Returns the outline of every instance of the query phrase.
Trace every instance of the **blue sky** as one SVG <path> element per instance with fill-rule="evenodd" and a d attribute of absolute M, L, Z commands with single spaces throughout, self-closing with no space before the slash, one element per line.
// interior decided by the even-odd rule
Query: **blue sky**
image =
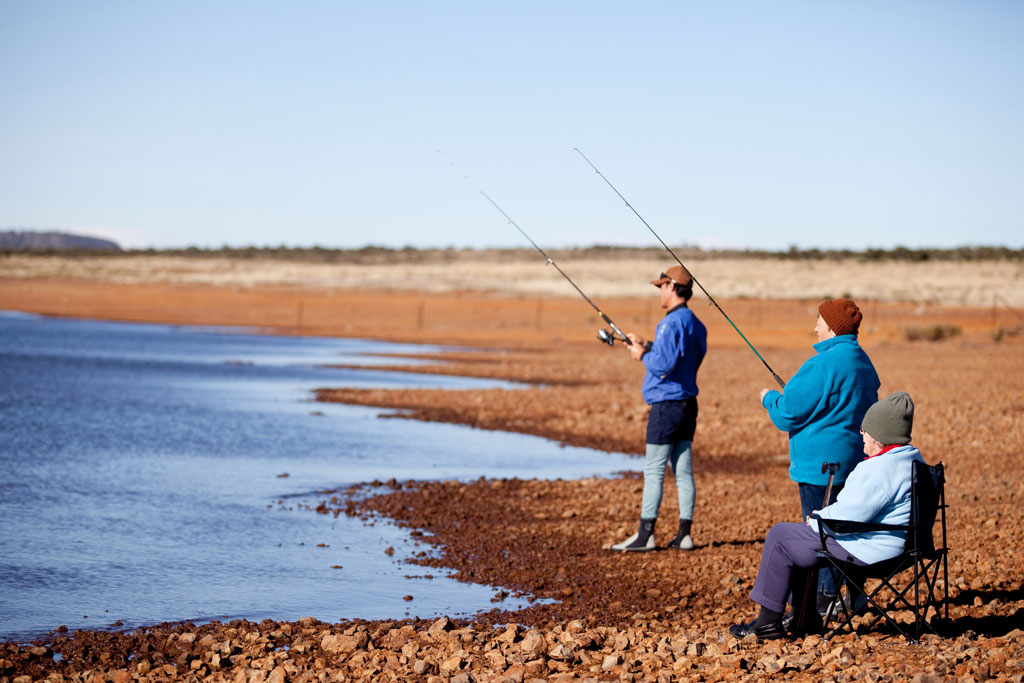
<path fill-rule="evenodd" d="M 472 247 L 524 246 L 523 239 L 478 192 L 485 189 L 542 247 L 601 244 L 657 245 L 649 232 L 575 152 L 579 147 L 668 243 L 709 247 L 820 248 L 1024 244 L 1024 2 L 950 2 L 479 2 L 152 2 L 0 0 L 0 229 L 60 230 L 109 237 L 131 247 L 250 245 Z"/>

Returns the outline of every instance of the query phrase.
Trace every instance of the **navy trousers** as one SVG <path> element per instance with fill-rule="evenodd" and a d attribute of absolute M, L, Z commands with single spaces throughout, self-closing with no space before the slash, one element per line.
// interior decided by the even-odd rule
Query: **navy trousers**
<path fill-rule="evenodd" d="M 790 596 L 792 575 L 795 568 L 813 568 L 817 563 L 816 550 L 821 547 L 819 533 L 805 524 L 783 522 L 773 526 L 767 536 L 756 581 L 750 595 L 754 602 L 776 612 L 784 612 Z M 827 548 L 840 560 L 852 559 L 862 565 L 833 539 L 827 538 Z"/>

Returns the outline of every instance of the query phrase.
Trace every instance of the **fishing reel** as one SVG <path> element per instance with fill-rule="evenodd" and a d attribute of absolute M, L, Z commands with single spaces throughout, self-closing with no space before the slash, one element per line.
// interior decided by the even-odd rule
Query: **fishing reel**
<path fill-rule="evenodd" d="M 614 346 L 615 338 L 613 334 L 604 329 L 599 329 L 597 334 L 597 338 L 603 343 L 607 344 L 609 346 Z"/>

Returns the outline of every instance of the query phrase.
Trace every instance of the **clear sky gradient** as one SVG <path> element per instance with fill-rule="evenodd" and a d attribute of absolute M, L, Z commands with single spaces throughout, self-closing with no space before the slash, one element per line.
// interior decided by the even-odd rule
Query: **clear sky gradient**
<path fill-rule="evenodd" d="M 483 189 L 542 246 L 655 245 L 654 237 L 572 149 L 579 147 L 671 245 L 773 249 L 1024 245 L 1024 3 L 1015 1 L 541 2 L 174 1 L 0 0 L 0 229 L 57 230 L 108 237 L 128 247 L 307 246 L 525 247 L 529 245 L 478 192 Z"/>

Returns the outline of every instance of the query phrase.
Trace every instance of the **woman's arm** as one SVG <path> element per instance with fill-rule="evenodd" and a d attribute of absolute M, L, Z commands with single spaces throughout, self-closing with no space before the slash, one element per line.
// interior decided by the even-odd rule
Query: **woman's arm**
<path fill-rule="evenodd" d="M 824 398 L 825 388 L 824 377 L 812 360 L 806 362 L 787 383 L 783 394 L 776 391 L 769 391 L 763 395 L 762 404 L 768 411 L 773 424 L 782 431 L 790 432 L 807 426 L 818 412 Z"/>

